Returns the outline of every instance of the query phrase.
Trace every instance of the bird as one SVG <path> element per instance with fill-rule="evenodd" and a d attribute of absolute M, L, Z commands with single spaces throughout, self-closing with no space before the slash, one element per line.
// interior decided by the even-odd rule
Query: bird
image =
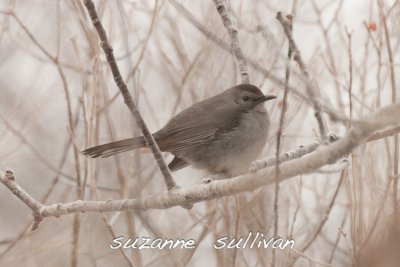
<path fill-rule="evenodd" d="M 250 84 L 238 84 L 214 96 L 194 104 L 173 117 L 159 130 L 152 134 L 161 151 L 170 153 L 175 156 L 168 166 L 171 171 L 176 171 L 191 165 L 196 168 L 204 170 L 211 174 L 224 177 L 233 177 L 247 172 L 251 163 L 259 156 L 266 142 L 270 128 L 270 119 L 264 103 L 277 97 L 273 95 L 264 95 L 258 87 Z M 83 154 L 94 158 L 100 157 L 105 158 L 119 153 L 147 147 L 144 136 L 139 136 L 92 147 L 82 151 Z"/>

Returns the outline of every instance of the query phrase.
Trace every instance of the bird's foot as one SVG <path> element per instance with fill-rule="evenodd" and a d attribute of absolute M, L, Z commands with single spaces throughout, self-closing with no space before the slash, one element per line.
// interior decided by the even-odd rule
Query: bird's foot
<path fill-rule="evenodd" d="M 200 183 L 203 184 L 208 184 L 212 182 L 214 180 L 210 177 L 205 177 L 207 178 L 203 178 Z"/>

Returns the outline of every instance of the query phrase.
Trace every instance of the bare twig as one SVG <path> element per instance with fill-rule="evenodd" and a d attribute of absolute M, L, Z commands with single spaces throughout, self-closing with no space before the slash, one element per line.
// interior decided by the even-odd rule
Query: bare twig
<path fill-rule="evenodd" d="M 295 250 L 292 251 L 296 254 L 296 257 L 301 257 L 305 259 L 309 262 L 309 266 L 320 266 L 329 267 L 333 267 L 333 265 L 329 263 L 325 263 L 312 258 L 305 254 L 299 251 Z"/>
<path fill-rule="evenodd" d="M 286 110 L 287 108 L 287 101 L 289 90 L 290 69 L 289 66 L 286 66 L 285 77 L 285 84 L 282 108 L 277 136 L 276 152 L 275 173 L 275 185 L 274 208 L 274 236 L 278 236 L 279 228 L 278 230 L 279 222 L 279 190 L 280 162 L 279 158 L 281 145 L 281 141 Z M 272 252 L 272 266 L 275 266 L 276 262 L 275 253 L 275 249 Z M 292 51 L 290 45 L 288 48 L 288 60 L 290 60 L 292 56 Z M 288 19 L 289 26 L 289 30 L 292 31 L 292 20 Z"/>
<path fill-rule="evenodd" d="M 0 258 L 7 254 L 17 243 L 20 240 L 24 237 L 29 233 L 30 233 L 29 229 L 33 222 L 31 219 L 24 227 L 22 231 L 13 239 L 12 240 L 9 245 L 5 250 L 0 253 Z M 60 175 L 56 175 L 53 179 L 50 186 L 47 190 L 46 192 L 40 200 L 41 203 L 45 204 L 54 190 L 60 179 Z M 63 155 L 60 161 L 58 168 L 60 170 L 63 168 L 67 158 L 67 152 L 69 148 L 71 145 L 72 140 L 70 135 L 69 138 L 66 143 L 63 150 L 64 152 L 60 154 Z M 78 122 L 79 114 L 79 112 L 76 112 L 75 122 L 75 126 Z"/>
<path fill-rule="evenodd" d="M 342 228 L 339 228 L 339 231 L 340 233 L 343 237 L 351 253 L 353 263 L 355 264 L 357 261 L 355 256 L 354 247 L 350 245 L 350 241 L 349 243 L 347 236 L 347 233 L 344 232 Z M 352 265 L 355 266 L 357 265 Z"/>
<path fill-rule="evenodd" d="M 238 30 L 234 25 L 228 13 L 225 5 L 223 0 L 214 0 L 214 3 L 231 40 L 231 46 L 238 62 L 240 72 L 241 76 L 241 81 L 246 84 L 250 83 L 250 79 L 249 75 L 248 66 L 245 58 L 243 54 L 238 36 Z"/>
<path fill-rule="evenodd" d="M 219 47 L 229 52 L 233 52 L 232 47 L 227 43 L 210 31 L 205 27 L 197 20 L 193 16 L 184 6 L 174 0 L 170 0 L 174 7 L 202 33 Z M 253 67 L 262 73 L 266 77 L 279 86 L 284 87 L 284 82 L 279 78 L 264 68 L 254 60 L 253 60 L 246 54 L 243 55 L 249 65 Z M 295 88 L 291 86 L 290 89 L 293 94 L 307 103 L 310 103 L 309 99 L 300 92 Z"/>
<path fill-rule="evenodd" d="M 323 120 L 321 104 L 317 96 L 317 91 L 315 87 L 309 79 L 309 75 L 307 71 L 306 67 L 301 57 L 300 52 L 293 38 L 291 30 L 291 22 L 283 17 L 281 12 L 277 12 L 277 19 L 281 24 L 287 37 L 289 42 L 289 46 L 293 53 L 293 59 L 298 63 L 299 67 L 303 74 L 306 78 L 306 85 L 307 93 L 314 106 L 315 114 L 319 127 L 321 139 L 325 145 L 328 141 L 327 132 L 324 120 Z"/>
<path fill-rule="evenodd" d="M 378 131 L 371 135 L 367 140 L 367 142 L 375 141 L 381 139 L 385 138 L 386 137 L 395 135 L 400 133 L 400 125 L 393 127 L 380 131 Z"/>
<path fill-rule="evenodd" d="M 339 230 L 334 244 L 333 247 L 331 255 L 329 259 L 329 263 L 332 263 L 336 250 L 337 250 L 341 235 Z M 339 229 L 343 228 L 347 218 L 348 218 L 347 213 L 347 211 L 346 211 L 342 219 L 341 226 L 340 225 Z"/>
<path fill-rule="evenodd" d="M 319 224 L 314 233 L 306 243 L 302 249 L 300 250 L 303 254 L 314 242 L 321 232 L 324 226 L 328 219 L 335 202 L 342 184 L 344 179 L 346 175 L 346 171 L 342 171 L 339 181 L 331 200 L 329 205 L 323 215 L 322 219 Z M 296 257 L 291 264 L 288 265 L 293 266 L 296 261 L 297 261 L 298 257 Z"/>
<path fill-rule="evenodd" d="M 102 219 L 110 233 L 113 237 L 113 239 L 117 237 L 114 230 L 112 226 L 108 220 L 104 213 L 101 213 Z M 133 267 L 135 266 L 131 259 L 129 257 L 126 252 L 123 248 L 119 248 L 119 250 L 124 258 L 127 262 L 129 266 Z"/>
<path fill-rule="evenodd" d="M 73 267 L 77 267 L 78 265 L 78 259 L 79 243 L 80 225 L 81 227 L 80 215 L 79 213 L 75 213 L 74 216 L 72 233 L 73 239 L 72 237 L 71 256 L 71 266 Z"/>
<path fill-rule="evenodd" d="M 379 2 L 379 10 L 382 22 L 384 29 L 387 51 L 390 65 L 389 64 L 390 73 L 390 77 L 392 93 L 392 103 L 396 103 L 397 94 L 396 90 L 397 90 L 396 80 L 394 67 L 393 65 L 394 61 L 391 43 L 390 40 L 390 35 L 388 29 L 386 20 L 386 16 L 383 9 L 383 1 L 381 0 Z M 394 145 L 393 172 L 393 177 L 394 181 L 393 188 L 393 197 L 392 195 L 394 214 L 394 221 L 398 221 L 399 212 L 398 195 L 399 166 L 399 135 L 395 134 L 393 138 Z"/>
<path fill-rule="evenodd" d="M 293 236 L 294 229 L 298 214 L 301 206 L 301 202 L 303 189 L 303 179 L 304 178 L 300 177 L 299 186 L 299 194 L 297 202 L 297 206 L 295 212 L 294 212 L 292 221 L 290 229 L 288 236 L 288 238 L 292 238 Z"/>
<path fill-rule="evenodd" d="M 147 144 L 151 150 L 160 169 L 164 177 L 165 183 L 169 191 L 170 190 L 177 187 L 170 172 L 163 158 L 159 148 L 148 128 L 140 113 L 135 104 L 124 81 L 123 80 L 114 56 L 113 49 L 108 41 L 107 35 L 97 14 L 93 1 L 89 0 L 84 0 L 84 3 L 88 12 L 92 22 L 97 31 L 98 34 L 101 41 L 101 46 L 104 51 L 115 81 L 124 99 L 124 102 L 128 107 L 135 120 L 141 131 Z"/>
<path fill-rule="evenodd" d="M 328 165 L 323 167 L 316 171 L 317 173 L 330 174 L 342 172 L 345 169 L 350 165 L 349 161 L 347 158 L 343 158 L 343 159 L 337 162 L 336 164 L 332 165 Z"/>
<path fill-rule="evenodd" d="M 154 9 L 149 30 L 144 42 L 143 47 L 140 54 L 138 59 L 136 63 L 130 72 L 127 78 L 127 81 L 129 81 L 129 79 L 135 75 L 136 71 L 138 68 L 144 57 L 145 52 L 146 52 L 149 41 L 151 36 L 153 32 L 154 27 L 157 14 L 158 14 L 158 9 L 157 11 L 158 5 L 158 0 L 156 0 L 154 4 Z"/>
<path fill-rule="evenodd" d="M 0 119 L 11 133 L 19 139 L 22 143 L 28 147 L 31 151 L 39 160 L 41 162 L 49 169 L 55 173 L 71 181 L 76 182 L 76 178 L 73 176 L 68 174 L 61 171 L 61 169 L 58 169 L 47 159 L 42 154 L 39 149 L 34 146 L 30 141 L 15 128 L 0 114 Z"/>
<path fill-rule="evenodd" d="M 353 118 L 353 108 L 352 97 L 353 77 L 353 64 L 352 45 L 352 34 L 351 32 L 347 32 L 348 42 L 349 40 L 348 46 L 349 66 L 349 85 L 348 89 L 349 103 L 349 113 L 350 119 L 349 126 L 351 127 L 352 122 Z"/>
<path fill-rule="evenodd" d="M 184 6 L 174 0 L 170 0 L 174 7 L 203 34 L 221 48 L 229 52 L 232 52 L 232 49 L 230 45 L 222 40 L 212 32 L 210 31 L 199 22 Z M 285 87 L 285 83 L 279 78 L 263 67 L 257 62 L 253 60 L 246 54 L 243 55 L 249 65 L 259 71 L 267 78 L 274 83 L 283 88 Z M 331 107 L 327 105 L 321 105 L 318 101 L 318 104 L 321 110 L 330 115 L 332 120 L 341 121 L 347 122 L 348 120 L 345 116 L 340 113 L 336 111 Z M 292 86 L 289 86 L 291 93 L 296 97 L 302 100 L 309 105 L 313 105 L 313 102 L 302 93 Z M 296 72 L 292 71 L 293 75 L 294 74 L 307 84 L 309 83 L 307 79 L 305 79 L 304 75 L 300 75 Z M 324 139 L 323 141 L 329 141 Z"/>
<path fill-rule="evenodd" d="M 75 143 L 76 138 L 75 129 L 75 125 L 73 119 L 71 100 L 70 93 L 67 81 L 64 73 L 62 69 L 58 63 L 58 59 L 56 56 L 55 61 L 57 69 L 61 78 L 66 99 L 67 104 L 68 116 L 69 127 L 72 143 Z M 71 259 L 71 266 L 74 267 L 78 266 L 78 256 L 79 244 L 80 222 L 79 213 L 76 213 L 73 222 L 73 228 L 72 233 L 73 231 L 72 245 L 71 250 L 72 248 Z M 83 195 L 82 193 L 84 184 L 82 184 L 79 157 L 79 151 L 77 146 L 73 145 L 73 150 L 75 166 L 76 177 L 76 198 L 81 199 Z"/>
<path fill-rule="evenodd" d="M 109 221 L 104 213 L 101 213 L 102 219 L 106 226 L 113 238 L 113 239 L 117 237 L 117 235 L 116 235 L 113 227 L 110 221 Z M 119 248 L 119 250 L 124 258 L 125 258 L 129 266 L 133 267 L 134 266 L 135 266 L 131 259 L 129 257 L 126 252 L 123 248 Z M 95 186 L 94 189 L 94 194 L 96 201 L 98 198 L 98 192 Z"/>
<path fill-rule="evenodd" d="M 344 106 L 341 95 L 339 79 L 338 78 L 338 70 L 336 66 L 335 57 L 334 53 L 335 49 L 332 46 L 332 41 L 330 40 L 329 31 L 334 23 L 338 23 L 339 12 L 342 8 L 344 0 L 334 1 L 337 3 L 337 7 L 333 16 L 331 20 L 328 24 L 324 22 L 326 18 L 322 13 L 315 0 L 310 0 L 311 4 L 317 16 L 317 24 L 320 29 L 324 39 L 324 45 L 326 45 L 326 49 L 328 57 L 328 62 L 326 62 L 326 69 L 332 74 L 334 83 L 336 88 L 336 96 L 338 105 L 341 110 L 343 110 Z"/>

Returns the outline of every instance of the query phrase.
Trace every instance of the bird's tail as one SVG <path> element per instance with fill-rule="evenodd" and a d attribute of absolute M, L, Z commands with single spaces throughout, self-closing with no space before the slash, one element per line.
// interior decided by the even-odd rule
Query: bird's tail
<path fill-rule="evenodd" d="M 87 155 L 93 158 L 101 157 L 104 158 L 120 153 L 144 147 L 146 146 L 146 144 L 143 136 L 140 137 L 130 138 L 101 145 L 89 148 L 81 152 L 85 155 Z"/>

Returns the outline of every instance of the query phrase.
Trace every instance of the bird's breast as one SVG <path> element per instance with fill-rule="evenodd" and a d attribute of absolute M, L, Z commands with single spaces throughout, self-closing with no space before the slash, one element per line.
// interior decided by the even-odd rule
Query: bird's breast
<path fill-rule="evenodd" d="M 268 113 L 264 113 L 253 111 L 244 114 L 236 127 L 221 134 L 212 144 L 205 146 L 197 147 L 196 151 L 191 156 L 190 162 L 197 167 L 205 169 L 212 173 L 221 173 L 227 176 L 234 176 L 245 173 L 248 169 L 251 162 L 257 158 L 261 152 L 266 142 L 269 129 L 269 120 Z"/>

